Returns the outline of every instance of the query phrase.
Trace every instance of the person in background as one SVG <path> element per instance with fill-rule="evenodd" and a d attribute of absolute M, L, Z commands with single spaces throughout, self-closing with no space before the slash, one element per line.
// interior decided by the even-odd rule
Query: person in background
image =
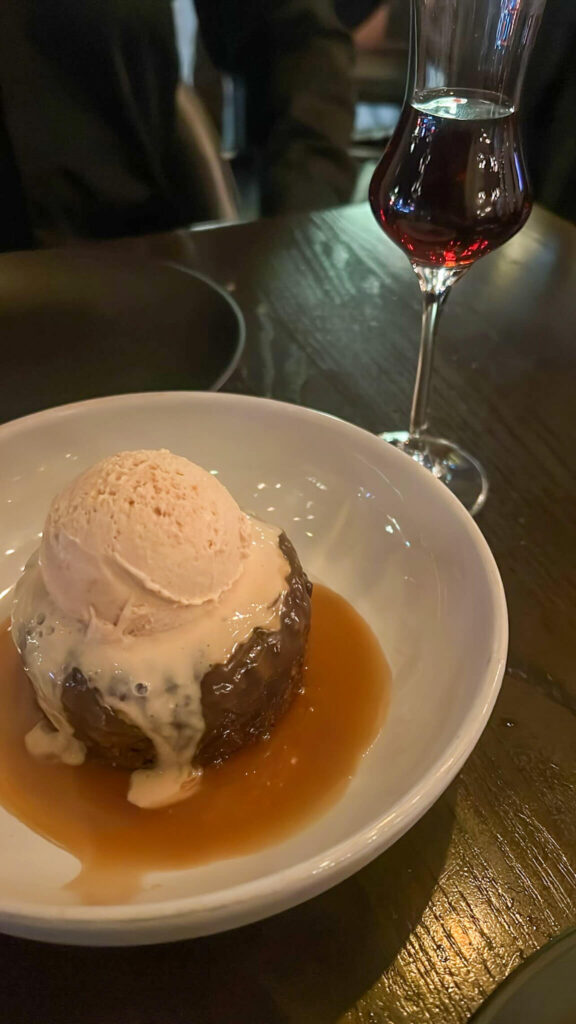
<path fill-rule="evenodd" d="M 360 50 L 378 51 L 384 46 L 390 14 L 390 8 L 392 0 L 340 0 L 334 0 L 335 10 L 342 24 L 351 31 L 355 47 Z"/>
<path fill-rule="evenodd" d="M 5 0 L 0 9 L 0 244 L 2 250 L 66 243 L 78 239 L 115 237 L 182 227 L 197 220 L 195 188 L 177 130 L 175 100 L 179 71 L 171 0 Z M 216 67 L 245 81 L 248 138 L 261 154 L 263 211 L 271 213 L 333 205 L 349 199 L 356 170 L 346 151 L 353 123 L 352 44 L 333 11 L 332 0 L 196 0 L 195 5 L 204 43 Z"/>

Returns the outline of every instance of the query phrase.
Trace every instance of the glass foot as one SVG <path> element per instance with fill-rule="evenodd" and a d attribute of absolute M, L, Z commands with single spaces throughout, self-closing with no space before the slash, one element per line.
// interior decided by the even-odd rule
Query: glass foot
<path fill-rule="evenodd" d="M 484 469 L 476 459 L 451 442 L 426 435 L 412 438 L 407 431 L 385 432 L 379 436 L 404 452 L 431 472 L 447 486 L 473 516 L 479 512 L 485 503 L 488 492 L 488 481 Z"/>

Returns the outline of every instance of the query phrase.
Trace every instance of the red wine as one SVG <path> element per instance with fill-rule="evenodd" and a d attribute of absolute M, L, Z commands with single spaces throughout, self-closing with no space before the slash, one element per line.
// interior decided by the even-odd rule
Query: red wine
<path fill-rule="evenodd" d="M 371 207 L 382 228 L 416 263 L 451 267 L 468 265 L 505 242 L 520 229 L 527 218 L 531 207 L 520 148 L 516 114 L 483 95 L 453 96 L 439 90 L 429 92 L 421 103 L 405 106 L 393 137 L 373 176 L 370 188 Z"/>

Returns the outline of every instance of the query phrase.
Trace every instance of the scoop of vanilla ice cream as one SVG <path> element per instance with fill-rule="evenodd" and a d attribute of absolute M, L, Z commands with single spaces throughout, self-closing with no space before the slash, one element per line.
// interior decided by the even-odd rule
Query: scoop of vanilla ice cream
<path fill-rule="evenodd" d="M 54 602 L 67 614 L 88 624 L 93 631 L 138 635 L 170 629 L 180 624 L 195 606 L 217 600 L 240 576 L 251 544 L 252 530 L 250 521 L 225 488 L 210 472 L 166 450 L 123 451 L 92 466 L 55 498 L 48 513 L 40 549 L 40 569 L 46 587 Z"/>

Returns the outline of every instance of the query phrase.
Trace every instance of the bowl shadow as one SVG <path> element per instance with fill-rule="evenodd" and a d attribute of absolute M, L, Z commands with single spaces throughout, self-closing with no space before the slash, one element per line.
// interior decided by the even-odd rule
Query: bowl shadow
<path fill-rule="evenodd" d="M 0 937 L 0 1002 L 5 1020 L 15 1024 L 113 1024 L 263 1024 L 333 1024 L 385 974 L 423 914 L 445 861 L 453 824 L 450 800 L 441 799 L 402 839 L 360 872 L 331 890 L 298 907 L 258 923 L 216 936 L 163 945 L 109 949 L 55 946 L 4 936 Z"/>

